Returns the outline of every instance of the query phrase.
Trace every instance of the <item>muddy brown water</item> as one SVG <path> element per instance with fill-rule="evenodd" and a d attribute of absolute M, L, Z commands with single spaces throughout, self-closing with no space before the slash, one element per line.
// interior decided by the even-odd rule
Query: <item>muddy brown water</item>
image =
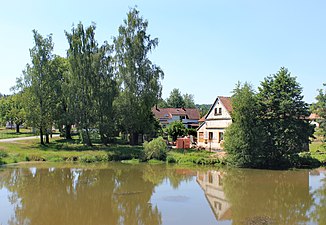
<path fill-rule="evenodd" d="M 231 225 L 278 225 L 297 224 L 326 225 L 326 170 L 322 168 L 311 170 L 279 171 L 235 169 L 193 168 L 185 168 L 178 166 L 139 164 L 141 165 L 129 165 L 117 163 L 91 165 L 71 164 L 30 164 L 4 167 L 0 169 L 0 224 L 47 225 L 69 224 L 74 225 L 88 224 L 93 225 L 101 224 L 150 225 L 168 224 L 175 225 L 207 225 L 212 224 Z"/>

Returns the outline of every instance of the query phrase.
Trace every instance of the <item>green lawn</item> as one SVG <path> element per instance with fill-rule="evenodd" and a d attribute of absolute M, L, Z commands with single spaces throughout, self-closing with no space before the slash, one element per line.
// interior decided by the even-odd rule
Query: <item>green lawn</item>
<path fill-rule="evenodd" d="M 312 158 L 314 158 L 318 160 L 324 164 L 326 163 L 326 147 L 324 143 L 324 146 L 322 142 L 312 142 L 309 147 Z"/>
<path fill-rule="evenodd" d="M 23 128 L 20 129 L 20 133 L 16 133 L 16 130 L 14 129 L 7 129 L 3 127 L 1 127 L 0 130 L 0 139 L 14 138 L 19 137 L 23 137 L 34 136 L 35 134 L 31 132 L 31 129 L 27 129 Z"/>
<path fill-rule="evenodd" d="M 142 151 L 142 147 L 138 147 L 123 145 L 124 146 L 116 145 L 111 146 L 95 145 L 90 147 L 79 144 L 77 140 L 68 141 L 60 138 L 51 139 L 51 143 L 45 146 L 40 145 L 38 139 L 19 141 L 12 143 L 0 143 L 0 157 L 4 163 L 13 163 L 25 161 L 50 161 L 54 162 L 67 161 L 93 162 L 106 161 L 115 161 L 135 158 L 139 158 Z"/>
<path fill-rule="evenodd" d="M 142 146 L 119 145 L 118 144 L 107 146 L 99 144 L 95 144 L 91 147 L 82 145 L 76 136 L 75 139 L 69 141 L 58 137 L 50 140 L 51 143 L 45 146 L 40 145 L 38 139 L 19 141 L 8 143 L 0 143 L 0 164 L 3 163 L 7 164 L 28 161 L 39 161 L 58 162 L 69 161 L 88 162 L 86 163 L 95 162 L 120 161 L 130 162 L 134 163 L 138 160 L 142 161 L 144 152 Z M 186 164 L 217 165 L 221 163 L 219 159 L 213 156 L 214 153 L 205 151 L 191 150 L 179 150 L 173 149 L 168 152 L 166 161 L 169 163 Z M 150 163 L 159 163 L 152 160 Z"/>

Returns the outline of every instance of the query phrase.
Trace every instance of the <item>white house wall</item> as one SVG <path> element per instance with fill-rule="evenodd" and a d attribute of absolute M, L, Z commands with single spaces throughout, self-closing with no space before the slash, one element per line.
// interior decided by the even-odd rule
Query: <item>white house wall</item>
<path fill-rule="evenodd" d="M 223 143 L 224 135 L 225 129 L 233 122 L 229 113 L 222 103 L 218 100 L 219 101 L 216 101 L 214 106 L 211 108 L 209 113 L 206 117 L 204 124 L 203 123 L 197 131 L 198 148 L 199 147 L 207 149 L 222 149 L 223 147 Z M 212 138 L 209 138 L 209 134 L 211 131 L 212 135 Z M 221 114 L 219 114 L 219 108 L 221 108 Z M 217 114 L 215 114 L 215 109 L 217 109 Z"/>

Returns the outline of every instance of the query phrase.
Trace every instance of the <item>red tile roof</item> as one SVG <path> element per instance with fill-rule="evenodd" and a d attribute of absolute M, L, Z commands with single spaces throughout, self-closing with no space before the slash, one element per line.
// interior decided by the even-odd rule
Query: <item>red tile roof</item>
<path fill-rule="evenodd" d="M 197 121 L 201 122 L 205 122 L 205 118 L 207 115 L 208 114 L 205 115 Z"/>
<path fill-rule="evenodd" d="M 201 122 L 205 121 L 207 117 L 213 109 L 213 108 L 218 100 L 221 102 L 228 112 L 229 113 L 233 112 L 232 111 L 231 97 L 218 96 L 215 100 L 207 114 L 203 118 L 199 119 L 202 120 L 199 122 Z"/>
<path fill-rule="evenodd" d="M 173 115 L 182 116 L 187 116 L 188 119 L 193 120 L 197 120 L 200 118 L 200 114 L 198 109 L 194 108 L 159 108 L 153 107 L 152 110 L 156 118 L 161 119 L 171 119 Z"/>
<path fill-rule="evenodd" d="M 227 110 L 229 113 L 233 111 L 232 110 L 231 97 L 218 96 L 218 98 L 219 98 L 221 102 Z"/>

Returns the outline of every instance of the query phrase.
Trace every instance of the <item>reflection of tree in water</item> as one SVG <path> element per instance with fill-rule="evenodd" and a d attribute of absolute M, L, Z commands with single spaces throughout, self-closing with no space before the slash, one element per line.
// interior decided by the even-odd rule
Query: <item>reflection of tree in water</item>
<path fill-rule="evenodd" d="M 171 186 L 175 189 L 177 189 L 182 181 L 188 181 L 192 180 L 192 176 L 188 174 L 180 173 L 180 171 L 191 171 L 189 170 L 185 170 L 172 167 L 168 165 L 158 165 L 154 166 L 150 165 L 143 165 L 147 168 L 144 170 L 143 179 L 146 181 L 148 181 L 154 184 L 155 186 L 160 184 L 166 179 L 168 179 Z"/>
<path fill-rule="evenodd" d="M 13 224 L 127 224 L 148 224 L 155 225 L 162 224 L 161 214 L 156 207 L 150 204 L 150 199 L 156 185 L 162 182 L 162 180 L 169 177 L 169 172 L 158 167 L 145 165 L 133 166 L 116 164 L 105 169 L 83 169 L 61 168 L 26 169 L 22 168 L 8 169 L 6 174 L 0 180 L 0 187 L 5 186 L 8 190 L 12 192 L 12 196 L 17 196 L 12 200 L 17 203 L 20 202 L 15 210 L 15 217 L 8 223 Z M 183 177 L 179 176 L 179 183 Z"/>
<path fill-rule="evenodd" d="M 319 200 L 317 201 L 315 201 L 314 208 L 314 210 L 311 215 L 314 221 L 318 223 L 316 224 L 326 224 L 326 178 L 324 178 L 321 180 L 322 184 L 321 188 L 320 188 L 313 193 L 315 198 Z M 326 171 L 324 171 L 325 172 L 326 174 Z M 320 175 L 319 173 L 318 175 Z"/>
<path fill-rule="evenodd" d="M 232 215 L 233 225 L 242 224 L 305 224 L 309 219 L 307 215 L 313 203 L 312 195 L 309 192 L 309 176 L 308 171 L 271 171 L 243 170 L 228 170 L 224 179 L 224 191 L 232 206 Z"/>

